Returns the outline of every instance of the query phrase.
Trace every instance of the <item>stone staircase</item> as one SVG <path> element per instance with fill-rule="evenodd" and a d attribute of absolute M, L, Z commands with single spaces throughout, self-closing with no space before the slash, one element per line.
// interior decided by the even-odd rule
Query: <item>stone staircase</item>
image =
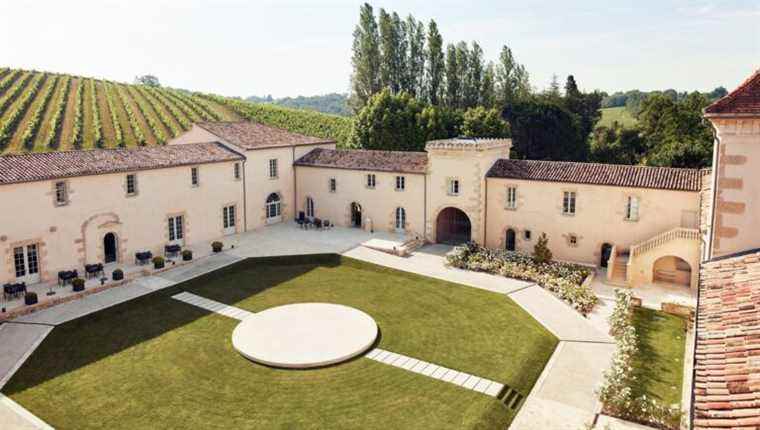
<path fill-rule="evenodd" d="M 624 254 L 617 255 L 612 265 L 608 267 L 607 271 L 611 271 L 611 276 L 608 276 L 607 280 L 609 284 L 617 286 L 628 286 L 627 275 L 629 256 L 627 253 L 622 253 Z"/>

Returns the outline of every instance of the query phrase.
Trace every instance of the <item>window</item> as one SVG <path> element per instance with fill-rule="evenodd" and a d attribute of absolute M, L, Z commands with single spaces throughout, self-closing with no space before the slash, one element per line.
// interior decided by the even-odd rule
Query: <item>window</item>
<path fill-rule="evenodd" d="M 183 224 L 183 216 L 168 217 L 169 240 L 170 242 L 179 241 L 184 238 Z"/>
<path fill-rule="evenodd" d="M 231 206 L 227 206 L 223 208 L 223 229 L 234 229 L 236 224 L 235 211 L 235 206 L 233 205 Z"/>
<path fill-rule="evenodd" d="M 234 166 L 234 179 L 236 180 L 240 180 L 241 178 L 241 168 L 240 163 L 235 163 Z"/>
<path fill-rule="evenodd" d="M 269 177 L 270 179 L 274 179 L 278 177 L 278 160 L 276 159 L 270 159 L 269 162 Z"/>
<path fill-rule="evenodd" d="M 576 193 L 572 192 L 566 191 L 563 198 L 563 215 L 574 215 L 576 211 Z"/>
<path fill-rule="evenodd" d="M 367 185 L 366 183 L 367 188 L 374 189 L 376 185 L 376 175 L 374 174 L 367 174 Z"/>
<path fill-rule="evenodd" d="M 458 179 L 449 179 L 448 182 L 448 190 L 447 190 L 449 195 L 455 196 L 459 195 L 460 191 L 460 183 Z"/>
<path fill-rule="evenodd" d="M 403 191 L 405 188 L 405 177 L 403 176 L 396 176 L 396 191 Z"/>
<path fill-rule="evenodd" d="M 629 196 L 627 200 L 626 209 L 626 214 L 625 219 L 631 221 L 637 221 L 639 214 L 639 201 L 638 197 L 634 196 Z"/>
<path fill-rule="evenodd" d="M 532 234 L 531 230 L 525 230 L 524 233 L 524 238 L 526 241 L 530 241 L 532 238 Z"/>
<path fill-rule="evenodd" d="M 127 196 L 133 196 L 137 194 L 137 182 L 136 175 L 134 174 L 128 174 L 126 177 L 126 188 Z"/>
<path fill-rule="evenodd" d="M 509 209 L 516 209 L 517 205 L 516 192 L 516 187 L 510 186 L 511 187 L 507 187 L 506 204 L 506 208 Z"/>
<path fill-rule="evenodd" d="M 267 197 L 266 204 L 267 223 L 279 222 L 281 219 L 281 201 L 280 196 L 276 193 L 272 193 Z"/>
<path fill-rule="evenodd" d="M 396 210 L 396 215 L 395 224 L 396 230 L 400 232 L 404 230 L 406 225 L 406 216 L 405 209 L 399 206 Z"/>
<path fill-rule="evenodd" d="M 309 217 L 314 217 L 315 215 L 314 201 L 311 197 L 307 197 L 306 202 L 306 216 Z"/>
<path fill-rule="evenodd" d="M 15 274 L 17 278 L 22 277 L 26 275 L 26 268 L 24 256 L 24 247 L 18 247 L 14 249 L 14 258 Z"/>
<path fill-rule="evenodd" d="M 568 237 L 568 242 L 570 246 L 575 247 L 576 247 L 578 243 L 578 239 L 576 235 L 572 234 Z"/>
<path fill-rule="evenodd" d="M 337 187 L 337 183 L 335 178 L 330 178 L 329 181 L 329 191 L 333 193 L 336 192 Z"/>
<path fill-rule="evenodd" d="M 63 181 L 55 182 L 55 201 L 56 205 L 60 206 L 68 204 L 68 198 L 67 183 Z"/>
<path fill-rule="evenodd" d="M 191 182 L 192 186 L 197 187 L 199 184 L 199 171 L 198 167 L 192 167 L 191 170 Z"/>

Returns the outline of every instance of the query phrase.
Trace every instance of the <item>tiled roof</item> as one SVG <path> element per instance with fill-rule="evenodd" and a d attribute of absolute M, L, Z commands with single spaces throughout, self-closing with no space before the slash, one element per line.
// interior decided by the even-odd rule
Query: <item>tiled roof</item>
<path fill-rule="evenodd" d="M 307 136 L 258 123 L 247 121 L 238 121 L 236 122 L 203 122 L 197 123 L 197 125 L 224 140 L 245 149 L 257 149 L 273 147 L 307 145 L 323 143 L 334 143 L 335 140 Z"/>
<path fill-rule="evenodd" d="M 218 143 L 199 143 L 195 144 L 142 147 L 130 149 L 109 149 L 66 151 L 9 155 L 0 156 L 0 185 L 6 184 L 47 180 L 61 178 L 164 168 L 244 159 L 241 155 L 233 152 Z"/>
<path fill-rule="evenodd" d="M 694 389 L 695 401 L 694 429 L 760 429 L 760 253 L 755 253 L 702 264 L 698 310 Z"/>
<path fill-rule="evenodd" d="M 732 114 L 739 114 L 760 115 L 760 69 L 759 69 L 735 90 L 712 104 L 705 109 L 706 116 Z"/>
<path fill-rule="evenodd" d="M 297 160 L 294 164 L 301 166 L 321 167 L 358 170 L 364 170 L 409 173 L 424 173 L 427 165 L 427 154 L 423 152 L 384 151 L 370 150 L 335 150 L 316 148 Z"/>
<path fill-rule="evenodd" d="M 702 172 L 698 169 L 688 169 L 588 163 L 527 160 L 499 159 L 487 173 L 487 177 L 587 184 L 626 187 L 689 191 L 699 191 L 701 187 L 701 180 Z"/>

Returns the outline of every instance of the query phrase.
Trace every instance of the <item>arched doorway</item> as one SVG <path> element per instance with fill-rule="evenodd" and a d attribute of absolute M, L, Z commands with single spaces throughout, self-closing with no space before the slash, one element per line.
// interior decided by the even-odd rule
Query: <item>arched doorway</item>
<path fill-rule="evenodd" d="M 653 265 L 653 281 L 656 283 L 663 283 L 680 285 L 688 287 L 691 285 L 691 267 L 689 263 L 681 258 L 674 256 L 664 256 L 656 260 Z"/>
<path fill-rule="evenodd" d="M 350 206 L 351 216 L 351 227 L 362 228 L 362 209 L 361 205 L 353 201 Z"/>
<path fill-rule="evenodd" d="M 281 213 L 281 200 L 279 194 L 275 193 L 271 193 L 266 200 L 266 223 L 271 224 L 279 222 L 282 220 Z"/>
<path fill-rule="evenodd" d="M 404 233 L 406 224 L 406 213 L 404 207 L 398 207 L 396 210 L 395 224 L 395 228 L 397 233 Z"/>
<path fill-rule="evenodd" d="M 471 224 L 467 215 L 460 209 L 450 207 L 441 211 L 437 217 L 436 228 L 436 239 L 438 243 L 457 244 L 471 241 Z"/>
<path fill-rule="evenodd" d="M 608 263 L 609 259 L 611 256 L 612 249 L 612 245 L 608 243 L 604 243 L 601 248 L 600 265 L 600 266 L 605 268 L 608 267 Z"/>
<path fill-rule="evenodd" d="M 116 234 L 110 232 L 105 235 L 103 239 L 104 259 L 105 264 L 117 262 L 117 243 Z"/>
<path fill-rule="evenodd" d="M 515 251 L 516 247 L 516 234 L 514 230 L 510 228 L 506 231 L 505 246 L 506 250 L 509 251 Z"/>

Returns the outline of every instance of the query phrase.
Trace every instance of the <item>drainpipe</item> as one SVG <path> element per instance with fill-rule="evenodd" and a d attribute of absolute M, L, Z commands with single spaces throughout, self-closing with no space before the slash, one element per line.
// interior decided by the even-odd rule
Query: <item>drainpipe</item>
<path fill-rule="evenodd" d="M 484 231 L 483 236 L 483 246 L 486 247 L 487 245 L 487 225 L 488 203 L 488 196 L 487 177 L 484 181 L 484 204 L 483 227 Z"/>
<path fill-rule="evenodd" d="M 427 204 L 428 206 L 427 197 L 427 178 L 428 174 L 426 170 L 424 176 L 424 180 L 423 209 L 423 242 L 427 241 Z"/>
<path fill-rule="evenodd" d="M 248 231 L 247 226 L 248 228 L 247 219 L 247 200 L 246 171 L 247 157 L 245 157 L 242 163 L 242 169 L 243 177 L 242 175 L 243 187 L 243 212 L 244 228 L 244 232 Z"/>
<path fill-rule="evenodd" d="M 292 148 L 292 161 L 291 163 L 293 174 L 293 218 L 296 218 L 298 210 L 297 205 L 297 179 L 295 161 L 295 145 Z"/>
<path fill-rule="evenodd" d="M 717 130 L 711 121 L 711 126 L 715 134 L 715 141 L 713 159 L 711 175 L 712 173 L 712 183 L 710 207 L 709 206 L 710 214 L 710 228 L 708 236 L 706 261 L 712 259 L 713 255 L 713 245 L 715 232 L 716 214 L 715 208 L 717 204 L 716 200 L 718 180 L 718 165 L 720 146 L 720 140 Z"/>

